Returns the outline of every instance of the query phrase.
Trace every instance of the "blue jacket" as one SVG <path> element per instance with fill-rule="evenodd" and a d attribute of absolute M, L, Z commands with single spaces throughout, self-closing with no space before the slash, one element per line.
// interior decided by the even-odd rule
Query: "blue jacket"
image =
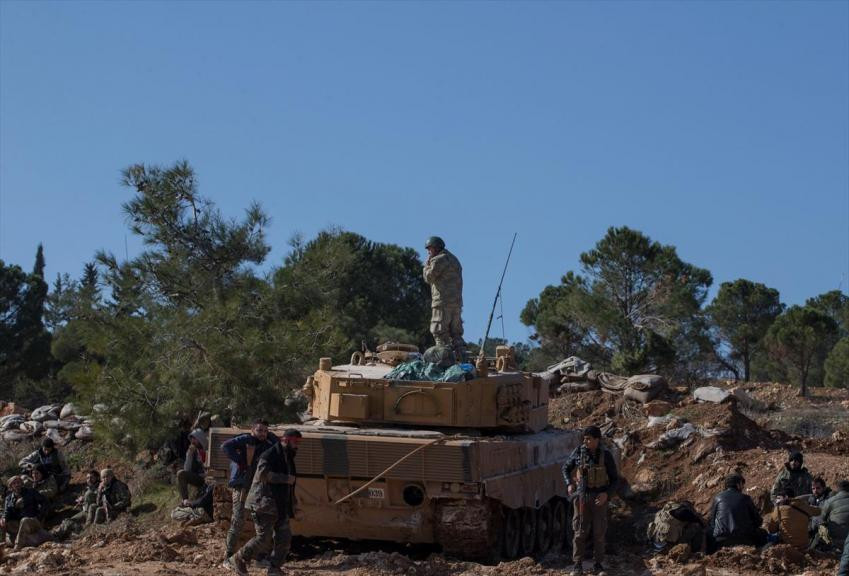
<path fill-rule="evenodd" d="M 242 434 L 224 442 L 221 447 L 227 455 L 230 461 L 230 473 L 228 485 L 235 489 L 248 489 L 251 485 L 254 473 L 260 456 L 280 440 L 269 430 L 267 438 L 264 442 L 260 442 L 250 433 Z M 251 462 L 248 463 L 248 446 L 253 447 Z"/>
<path fill-rule="evenodd" d="M 10 491 L 6 497 L 2 517 L 8 521 L 18 521 L 24 518 L 38 518 L 44 508 L 45 500 L 43 496 L 35 490 L 25 486 L 22 490 L 19 496 Z"/>

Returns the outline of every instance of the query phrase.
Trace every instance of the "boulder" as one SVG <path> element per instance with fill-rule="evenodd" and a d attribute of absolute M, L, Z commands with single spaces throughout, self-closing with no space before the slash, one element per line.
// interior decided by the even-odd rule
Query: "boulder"
<path fill-rule="evenodd" d="M 731 395 L 729 392 L 721 388 L 714 386 L 705 386 L 694 389 L 693 397 L 696 401 L 716 403 L 720 403 L 728 399 Z"/>

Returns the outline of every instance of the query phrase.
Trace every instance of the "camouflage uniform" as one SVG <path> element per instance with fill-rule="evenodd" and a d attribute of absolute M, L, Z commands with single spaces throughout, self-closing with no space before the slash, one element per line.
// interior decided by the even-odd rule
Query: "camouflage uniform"
<path fill-rule="evenodd" d="M 252 513 L 256 531 L 256 535 L 244 545 L 237 555 L 247 564 L 258 555 L 272 552 L 268 560 L 273 568 L 279 568 L 285 560 L 289 552 L 292 536 L 289 521 L 294 515 L 295 500 L 294 496 L 295 486 L 287 482 L 296 475 L 294 452 L 282 443 L 277 443 L 266 451 L 259 457 L 255 474 L 245 505 Z"/>
<path fill-rule="evenodd" d="M 113 520 L 121 512 L 129 508 L 131 500 L 130 492 L 127 485 L 121 481 L 113 478 L 107 486 L 98 489 L 95 505 L 90 507 L 87 511 L 87 523 L 96 523 L 98 524 Z"/>
<path fill-rule="evenodd" d="M 423 278 L 431 286 L 432 306 L 432 316 L 430 328 L 437 346 L 444 346 L 453 348 L 460 356 L 465 346 L 463 339 L 463 328 L 461 316 L 462 306 L 462 268 L 457 258 L 444 247 L 440 252 L 430 258 L 423 268 Z"/>

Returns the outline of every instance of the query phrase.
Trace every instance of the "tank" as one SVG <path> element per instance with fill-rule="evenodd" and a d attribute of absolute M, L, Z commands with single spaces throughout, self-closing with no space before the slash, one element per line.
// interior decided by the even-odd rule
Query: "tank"
<path fill-rule="evenodd" d="M 293 533 L 300 536 L 438 544 L 450 555 L 480 561 L 542 553 L 564 542 L 569 525 L 569 505 L 560 466 L 581 440 L 579 432 L 548 427 L 549 388 L 539 376 L 516 370 L 509 347 L 498 347 L 496 357 L 480 363 L 471 378 L 457 382 L 386 379 L 395 364 L 419 356 L 412 348 L 385 344 L 375 353 L 356 353 L 349 364 L 334 365 L 324 357 L 304 387 L 312 420 L 302 424 L 272 427 L 272 432 L 295 426 L 303 435 L 296 458 L 298 514 L 291 524 Z M 225 440 L 246 431 L 233 428 L 211 428 L 208 467 L 224 484 L 229 462 L 220 447 Z M 227 497 L 223 494 L 216 506 L 216 516 L 227 516 Z"/>

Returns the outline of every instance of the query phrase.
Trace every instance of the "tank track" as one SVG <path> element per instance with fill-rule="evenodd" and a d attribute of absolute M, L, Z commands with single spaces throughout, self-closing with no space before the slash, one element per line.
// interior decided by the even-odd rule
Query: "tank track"
<path fill-rule="evenodd" d="M 436 539 L 446 554 L 456 557 L 488 561 L 496 561 L 500 550 L 499 537 L 501 530 L 501 513 L 499 503 L 487 499 L 481 500 L 453 500 L 439 503 L 437 509 Z"/>

